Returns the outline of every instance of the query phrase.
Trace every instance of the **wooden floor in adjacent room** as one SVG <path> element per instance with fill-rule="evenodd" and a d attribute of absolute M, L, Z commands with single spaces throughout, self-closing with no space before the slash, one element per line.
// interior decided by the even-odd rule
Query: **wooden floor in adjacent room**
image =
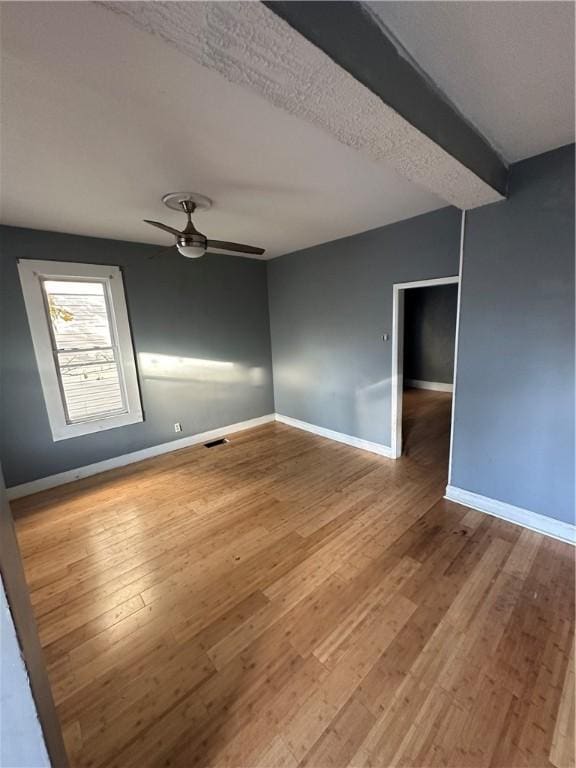
<path fill-rule="evenodd" d="M 574 550 L 564 544 L 441 499 L 446 485 L 450 397 L 440 393 L 408 391 L 406 395 L 405 456 L 396 462 L 276 423 L 232 436 L 229 444 L 209 449 L 198 446 L 22 500 L 12 505 L 20 513 L 17 528 L 49 673 L 72 765 L 117 768 L 156 766 L 259 766 L 269 768 L 356 766 L 499 766 L 503 768 L 573 767 L 574 689 Z"/>

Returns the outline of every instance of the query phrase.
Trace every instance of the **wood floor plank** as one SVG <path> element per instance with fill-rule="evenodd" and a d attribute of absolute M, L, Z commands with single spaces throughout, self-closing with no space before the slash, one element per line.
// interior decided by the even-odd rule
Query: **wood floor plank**
<path fill-rule="evenodd" d="M 570 661 L 566 671 L 561 700 L 553 735 L 550 756 L 550 760 L 556 768 L 572 768 L 575 764 L 574 745 L 576 741 L 576 734 L 575 730 L 576 720 L 575 693 L 576 689 L 575 668 L 575 653 L 573 642 Z"/>
<path fill-rule="evenodd" d="M 28 582 L 67 749 L 73 768 L 217 767 L 222 768 L 390 768 L 574 768 L 574 551 L 571 547 L 442 499 L 447 479 L 450 395 L 411 389 L 405 393 L 405 455 L 396 462 L 275 423 L 232 436 L 228 444 L 208 450 L 199 445 L 20 500 L 14 504 Z"/>

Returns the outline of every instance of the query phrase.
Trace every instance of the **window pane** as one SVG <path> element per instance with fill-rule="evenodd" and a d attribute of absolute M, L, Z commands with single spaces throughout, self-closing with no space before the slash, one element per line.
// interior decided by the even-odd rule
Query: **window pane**
<path fill-rule="evenodd" d="M 58 350 L 71 349 L 81 349 L 97 347 L 110 347 L 112 342 L 103 284 L 99 282 L 45 281 L 44 283 L 55 343 Z"/>
<path fill-rule="evenodd" d="M 103 284 L 99 282 L 61 281 L 47 280 L 44 284 L 55 346 L 55 355 L 61 382 L 68 422 L 86 421 L 90 419 L 124 411 L 125 407 L 119 369 L 115 359 L 112 335 Z"/>
<path fill-rule="evenodd" d="M 59 364 L 69 421 L 85 420 L 100 415 L 123 410 L 123 401 L 117 366 L 114 360 L 113 352 L 111 350 L 94 352 L 58 353 Z"/>

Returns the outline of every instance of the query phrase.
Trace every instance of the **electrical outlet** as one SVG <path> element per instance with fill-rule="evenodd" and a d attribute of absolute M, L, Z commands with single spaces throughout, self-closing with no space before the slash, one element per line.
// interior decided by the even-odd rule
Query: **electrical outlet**
<path fill-rule="evenodd" d="M 174 430 L 177 434 L 178 433 L 182 431 L 182 426 L 180 422 L 178 422 L 174 424 Z"/>

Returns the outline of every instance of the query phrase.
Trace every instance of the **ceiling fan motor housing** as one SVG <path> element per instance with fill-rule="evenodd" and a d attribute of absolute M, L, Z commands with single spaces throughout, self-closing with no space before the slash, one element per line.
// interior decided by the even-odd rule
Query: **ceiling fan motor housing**
<path fill-rule="evenodd" d="M 188 258 L 199 258 L 205 254 L 207 246 L 207 240 L 205 236 L 199 233 L 193 234 L 183 234 L 177 238 L 177 248 L 182 255 Z"/>

